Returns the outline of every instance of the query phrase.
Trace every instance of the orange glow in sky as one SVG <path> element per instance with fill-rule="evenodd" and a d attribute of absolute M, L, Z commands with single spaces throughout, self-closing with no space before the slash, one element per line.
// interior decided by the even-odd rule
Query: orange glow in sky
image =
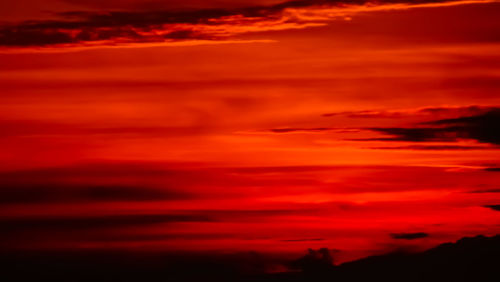
<path fill-rule="evenodd" d="M 0 246 L 11 249 L 138 249 L 176 251 L 256 251 L 264 253 L 301 254 L 306 248 L 337 248 L 336 261 L 343 262 L 404 247 L 421 250 L 466 236 L 500 234 L 500 26 L 498 1 L 300 1 L 295 2 L 268 1 L 152 1 L 146 6 L 137 1 L 43 1 L 26 0 L 1 4 L 0 50 L 0 221 L 15 227 L 1 237 Z M 393 234 L 425 233 L 424 237 L 406 241 Z M 25 234 L 33 234 L 38 240 L 32 240 Z"/>

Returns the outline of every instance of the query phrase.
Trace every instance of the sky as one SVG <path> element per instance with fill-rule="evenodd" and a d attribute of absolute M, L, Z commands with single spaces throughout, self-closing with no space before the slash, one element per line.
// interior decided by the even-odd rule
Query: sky
<path fill-rule="evenodd" d="M 307 250 L 325 247 L 333 250 L 334 262 L 343 262 L 396 250 L 422 250 L 466 236 L 500 234 L 500 54 L 499 1 L 415 1 L 309 0 L 167 1 L 21 0 L 0 2 L 0 221 L 8 232 L 0 236 L 0 247 L 12 250 L 124 250 L 227 253 L 253 251 L 269 255 L 298 256 Z"/>

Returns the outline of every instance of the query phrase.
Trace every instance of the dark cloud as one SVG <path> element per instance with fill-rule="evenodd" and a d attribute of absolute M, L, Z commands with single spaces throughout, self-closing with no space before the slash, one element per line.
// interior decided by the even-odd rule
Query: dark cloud
<path fill-rule="evenodd" d="M 71 165 L 67 166 L 5 172 L 0 173 L 0 194 L 5 196 L 3 203 L 14 202 L 69 202 L 88 201 L 92 199 L 106 201 L 135 201 L 188 199 L 208 197 L 213 198 L 228 198 L 253 192 L 253 188 L 248 191 L 247 187 L 278 187 L 282 185 L 293 187 L 308 185 L 320 185 L 322 181 L 308 176 L 276 177 L 268 175 L 269 171 L 282 174 L 326 170 L 333 168 L 317 166 L 277 167 L 232 167 L 218 168 L 208 167 L 204 164 L 184 162 L 164 163 L 136 162 L 97 162 Z"/>
<path fill-rule="evenodd" d="M 316 132 L 329 131 L 336 130 L 336 128 L 319 127 L 317 128 L 280 128 L 270 129 L 269 131 L 273 132 L 274 133 L 283 133 L 302 132 Z"/>
<path fill-rule="evenodd" d="M 85 178 L 97 178 L 95 179 L 110 177 L 123 177 L 127 176 L 152 177 L 166 175 L 173 173 L 171 169 L 174 166 L 179 169 L 190 166 L 190 163 L 179 163 L 169 166 L 169 163 L 131 162 L 111 162 L 106 162 L 84 163 L 58 167 L 52 167 L 13 171 L 8 171 L 0 172 L 0 180 L 4 183 L 19 183 L 15 181 L 21 181 L 21 183 L 30 183 L 38 181 L 45 181 L 48 179 L 65 179 L 74 177 Z"/>
<path fill-rule="evenodd" d="M 434 125 L 445 126 L 445 129 L 453 129 L 457 132 L 457 136 L 462 138 L 475 139 L 480 142 L 495 144 L 500 144 L 500 108 L 495 108 L 483 114 L 479 115 L 448 119 L 444 119 L 428 123 Z"/>
<path fill-rule="evenodd" d="M 393 141 L 416 142 L 451 142 L 456 141 L 459 137 L 457 134 L 460 129 L 452 127 L 453 128 L 370 128 L 369 130 L 375 131 L 387 135 L 391 135 L 395 137 L 381 138 L 370 138 L 364 140 L 375 141 Z"/>
<path fill-rule="evenodd" d="M 486 205 L 483 207 L 489 208 L 496 211 L 500 211 L 500 204 L 498 205 Z"/>
<path fill-rule="evenodd" d="M 19 204 L 52 203 L 79 203 L 125 201 L 146 201 L 179 200 L 196 198 L 198 196 L 182 189 L 176 183 L 186 182 L 182 179 L 189 179 L 195 174 L 204 174 L 193 168 L 187 170 L 184 166 L 191 167 L 186 162 L 173 165 L 166 163 L 165 164 L 124 162 L 98 163 L 78 164 L 76 165 L 4 172 L 0 172 L 0 205 Z M 159 178 L 163 182 L 156 182 Z"/>
<path fill-rule="evenodd" d="M 235 236 L 230 234 L 198 233 L 186 233 L 164 234 L 127 234 L 119 233 L 117 234 L 99 234 L 96 236 L 87 236 L 87 239 L 94 241 L 103 242 L 142 242 L 161 241 L 165 241 L 174 239 L 191 240 L 198 241 L 196 240 L 230 239 Z M 251 240 L 251 238 L 247 238 L 246 240 Z"/>
<path fill-rule="evenodd" d="M 95 0 L 61 0 L 65 2 L 78 5 L 101 9 L 127 9 L 148 10 L 155 9 L 159 10 L 166 9 L 171 9 L 175 10 L 191 8 L 210 8 L 247 7 L 250 5 L 271 5 L 275 3 L 283 2 L 283 0 L 218 0 L 214 1 L 198 0 L 109 0 L 105 1 Z"/>
<path fill-rule="evenodd" d="M 442 150 L 448 151 L 455 150 L 459 151 L 461 150 L 465 151 L 470 150 L 482 150 L 491 149 L 491 147 L 477 146 L 473 146 L 451 145 L 410 145 L 408 146 L 395 146 L 389 147 L 391 146 L 381 147 L 370 147 L 370 149 L 389 150 L 433 150 L 444 151 Z"/>
<path fill-rule="evenodd" d="M 0 223 L 4 229 L 10 232 L 21 231 L 33 232 L 42 230 L 47 231 L 52 231 L 61 230 L 72 231 L 90 229 L 95 229 L 138 226 L 164 223 L 179 222 L 212 222 L 213 220 L 205 215 L 195 214 L 133 214 L 129 215 L 110 215 L 88 216 L 58 217 L 44 217 L 34 218 L 35 217 L 10 218 L 0 217 Z"/>
<path fill-rule="evenodd" d="M 290 239 L 280 240 L 283 242 L 310 242 L 323 241 L 326 239 L 320 238 L 313 238 L 309 239 Z"/>
<path fill-rule="evenodd" d="M 460 116 L 471 115 L 476 115 L 481 114 L 487 112 L 492 109 L 491 107 L 475 105 L 459 107 L 428 107 L 411 110 L 372 110 L 350 111 L 338 112 L 326 113 L 321 116 L 326 117 L 345 116 L 351 118 L 396 118 L 416 116 L 456 115 Z"/>
<path fill-rule="evenodd" d="M 0 188 L 0 205 L 4 204 L 41 203 L 54 203 L 58 202 L 63 203 L 106 201 L 144 201 L 165 200 L 188 199 L 194 196 L 164 188 L 136 187 L 120 185 L 77 185 L 54 183 L 44 183 L 46 184 L 32 185 L 28 186 L 22 185 L 18 185 L 4 186 Z"/>
<path fill-rule="evenodd" d="M 36 211 L 30 215 L 17 216 L 8 214 L 0 216 L 0 225 L 3 231 L 0 235 L 0 247 L 11 250 L 20 249 L 31 249 L 35 250 L 47 246 L 53 246 L 63 245 L 77 250 L 82 243 L 98 244 L 102 245 L 120 243 L 125 245 L 136 243 L 148 243 L 173 240 L 191 241 L 208 240 L 229 240 L 236 235 L 228 233 L 200 233 L 184 232 L 175 229 L 176 224 L 182 224 L 189 223 L 195 225 L 201 223 L 242 222 L 259 222 L 272 216 L 280 216 L 284 214 L 299 214 L 299 210 L 227 210 L 217 211 L 211 210 L 171 211 L 165 213 L 145 214 L 140 213 L 126 214 L 102 214 L 88 215 L 89 211 L 84 207 L 76 205 L 70 209 L 72 214 L 37 215 Z M 260 240 L 264 238 L 250 234 L 238 238 L 241 240 Z M 21 207 L 28 212 L 30 206 Z M 44 208 L 39 206 L 31 209 Z M 155 231 L 151 232 L 151 226 Z M 73 213 L 79 211 L 78 215 Z"/>
<path fill-rule="evenodd" d="M 174 24 L 200 24 L 211 18 L 218 18 L 231 15 L 231 11 L 219 10 L 203 10 L 205 11 L 181 12 L 160 11 L 140 12 L 106 12 L 102 13 L 84 12 L 67 12 L 59 15 L 67 20 L 60 20 L 29 22 L 8 26 L 0 27 L 0 46 L 9 47 L 41 47 L 59 45 L 81 45 L 94 42 L 111 41 L 107 44 L 161 42 L 171 40 L 175 41 L 189 39 L 214 39 L 211 35 L 197 32 L 186 28 L 172 28 L 160 34 L 151 31 L 164 29 L 163 25 Z"/>
<path fill-rule="evenodd" d="M 80 124 L 75 124 L 48 122 L 43 122 L 32 120 L 5 120 L 0 122 L 0 138 L 26 136 L 30 137 L 37 136 L 43 136 L 96 135 L 110 135 L 121 136 L 131 138 L 142 138 L 145 136 L 160 136 L 163 138 L 191 135 L 200 135 L 205 133 L 207 129 L 202 126 L 168 127 L 156 126 L 132 126 L 124 127 L 104 126 L 94 127 L 84 126 Z M 178 36 L 183 36 L 179 34 Z"/>
<path fill-rule="evenodd" d="M 363 139 L 366 140 L 394 141 L 421 142 L 453 142 L 462 139 L 471 139 L 483 143 L 488 143 L 496 145 L 500 145 L 500 109 L 494 108 L 487 112 L 479 115 L 447 119 L 443 119 L 420 124 L 415 127 L 407 128 L 369 128 L 369 130 L 375 131 L 384 134 L 394 136 L 386 138 L 377 138 Z"/>
<path fill-rule="evenodd" d="M 500 193 L 500 189 L 487 189 L 483 190 L 476 190 L 470 191 L 467 193 Z"/>
<path fill-rule="evenodd" d="M 416 233 L 391 233 L 390 235 L 393 239 L 402 240 L 413 240 L 418 239 L 425 238 L 429 236 L 429 234 L 422 232 L 418 232 Z"/>
<path fill-rule="evenodd" d="M 8 249 L 12 250 L 17 249 L 35 249 L 42 248 L 47 245 L 53 246 L 62 244 L 74 248 L 78 248 L 82 242 L 92 243 L 99 242 L 128 242 L 127 237 L 130 233 L 125 230 L 139 230 L 151 226 L 187 222 L 214 222 L 215 220 L 203 214 L 191 213 L 179 214 L 128 214 L 106 215 L 81 215 L 67 216 L 63 215 L 55 216 L 5 217 L 5 215 L 0 218 L 0 223 L 3 231 L 0 235 L 0 248 Z"/>
<path fill-rule="evenodd" d="M 141 230 L 154 226 L 162 226 L 167 234 L 171 225 L 178 223 L 186 223 L 215 222 L 216 220 L 206 215 L 199 213 L 144 214 L 85 215 L 85 211 L 81 210 L 82 215 L 77 215 L 29 216 L 6 217 L 6 215 L 0 216 L 0 223 L 3 231 L 0 235 L 0 248 L 12 250 L 21 249 L 30 249 L 34 250 L 50 246 L 64 245 L 73 249 L 78 249 L 82 243 L 117 243 L 138 242 L 141 235 Z M 141 243 L 153 240 L 162 240 L 158 238 L 151 238 L 143 237 Z M 172 239 L 165 236 L 164 240 Z"/>
<path fill-rule="evenodd" d="M 490 168 L 485 168 L 485 171 L 496 172 L 500 172 L 500 167 L 488 167 Z"/>
<path fill-rule="evenodd" d="M 362 111 L 354 111 L 340 112 L 326 113 L 321 115 L 325 117 L 346 116 L 348 117 L 353 118 L 388 118 L 399 117 L 403 115 L 401 112 L 394 112 L 380 111 L 364 110 Z"/>
<path fill-rule="evenodd" d="M 219 25 L 247 25 L 258 22 L 275 21 L 281 17 L 280 12 L 287 8 L 299 8 L 322 5 L 333 6 L 345 4 L 364 4 L 371 1 L 359 0 L 297 0 L 274 5 L 227 9 L 222 8 L 191 10 L 160 10 L 156 8 L 148 10 L 116 11 L 91 12 L 87 11 L 71 11 L 58 14 L 56 20 L 28 21 L 20 23 L 0 26 L 0 47 L 35 47 L 58 46 L 114 45 L 118 44 L 137 43 L 164 42 L 190 40 L 220 40 L 232 36 L 231 32 L 226 33 L 220 29 L 211 31 L 211 27 Z M 379 4 L 394 3 L 415 3 L 401 0 L 380 1 Z M 290 19 L 286 21 L 304 24 L 304 20 L 296 19 Z M 416 3 L 441 2 L 439 1 L 423 0 Z"/>
<path fill-rule="evenodd" d="M 254 174 L 281 173 L 294 173 L 311 172 L 318 171 L 333 170 L 339 167 L 327 166 L 323 166 L 305 165 L 303 166 L 274 166 L 252 167 L 239 167 L 230 169 L 231 172 L 250 174 Z"/>
<path fill-rule="evenodd" d="M 471 106 L 457 107 L 426 107 L 419 110 L 417 111 L 420 113 L 435 115 L 438 114 L 452 114 L 469 115 L 480 114 L 488 111 L 492 108 L 484 106 L 472 105 Z"/>

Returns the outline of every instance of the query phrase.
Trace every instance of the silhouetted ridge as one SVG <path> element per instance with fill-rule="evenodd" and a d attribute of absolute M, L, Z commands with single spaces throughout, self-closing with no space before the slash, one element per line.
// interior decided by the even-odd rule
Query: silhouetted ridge
<path fill-rule="evenodd" d="M 110 281 L 117 282 L 188 281 L 249 282 L 253 281 L 266 282 L 333 281 L 394 281 L 403 282 L 424 281 L 455 282 L 459 281 L 486 282 L 500 281 L 500 235 L 490 237 L 481 236 L 460 239 L 455 243 L 446 243 L 424 252 L 411 254 L 402 252 L 370 257 L 336 266 L 333 265 L 330 250 L 325 248 L 317 250 L 310 249 L 306 255 L 290 263 L 297 271 L 285 273 L 264 274 L 271 262 L 269 258 L 255 253 L 243 254 L 228 257 L 206 254 L 187 254 L 181 255 L 104 253 L 80 252 L 69 252 L 64 254 L 46 253 L 19 253 L 3 254 L 0 258 L 2 266 L 2 280 L 11 282 L 22 281 L 48 281 L 99 282 Z"/>
<path fill-rule="evenodd" d="M 480 236 L 460 239 L 455 243 L 446 243 L 422 253 L 411 254 L 397 253 L 371 257 L 340 265 L 334 275 L 339 281 L 384 281 L 499 281 L 500 251 L 500 235 L 492 237 Z"/>

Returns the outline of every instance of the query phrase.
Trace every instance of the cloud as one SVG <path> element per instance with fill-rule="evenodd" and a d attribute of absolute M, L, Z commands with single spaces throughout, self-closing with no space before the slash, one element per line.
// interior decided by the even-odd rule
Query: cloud
<path fill-rule="evenodd" d="M 500 144 L 500 108 L 495 108 L 485 113 L 480 115 L 440 120 L 428 123 L 435 125 L 442 125 L 449 129 L 454 129 L 459 137 L 474 139 L 478 140 L 480 142 L 496 144 Z"/>
<path fill-rule="evenodd" d="M 107 215 L 59 217 L 10 217 L 8 218 L 4 217 L 0 218 L 0 223 L 7 232 L 2 235 L 7 235 L 27 233 L 35 234 L 41 232 L 50 233 L 60 231 L 68 232 L 81 231 L 93 229 L 110 229 L 122 227 L 135 227 L 155 224 L 179 222 L 212 222 L 214 220 L 204 215 L 194 214 L 127 214 L 123 215 Z"/>
<path fill-rule="evenodd" d="M 467 192 L 469 193 L 481 193 L 479 194 L 486 193 L 500 193 L 500 189 L 487 189 L 485 190 L 475 190 Z"/>
<path fill-rule="evenodd" d="M 299 29 L 315 26 L 320 26 L 335 18 L 343 18 L 349 15 L 370 11 L 405 9 L 416 7 L 438 5 L 453 5 L 465 3 L 481 3 L 490 1 L 421 1 L 417 3 L 397 0 L 376 2 L 379 4 L 373 4 L 368 1 L 346 0 L 341 1 L 335 0 L 297 0 L 274 5 L 227 9 L 172 10 L 106 11 L 101 12 L 75 11 L 59 13 L 53 20 L 28 21 L 0 26 L 0 47 L 6 48 L 83 47 L 109 46 L 158 43 L 167 44 L 183 41 L 204 41 L 223 42 L 237 35 L 253 32 Z"/>
<path fill-rule="evenodd" d="M 484 113 L 478 115 L 438 120 L 422 123 L 412 127 L 367 128 L 369 130 L 381 133 L 387 135 L 391 135 L 394 137 L 363 139 L 366 140 L 395 141 L 420 142 L 453 142 L 462 139 L 470 139 L 475 140 L 481 143 L 488 143 L 496 145 L 500 144 L 500 108 L 494 108 Z"/>
<path fill-rule="evenodd" d="M 78 164 L 67 166 L 0 172 L 0 205 L 18 204 L 69 203 L 111 202 L 124 201 L 135 201 L 140 202 L 149 201 L 183 200 L 196 198 L 196 195 L 182 189 L 179 182 L 185 183 L 194 174 L 203 174 L 192 167 L 191 171 L 186 171 L 185 167 L 191 167 L 190 163 L 161 164 L 138 162 L 103 162 L 97 163 Z M 159 178 L 164 181 L 158 183 Z"/>
<path fill-rule="evenodd" d="M 193 224 L 215 222 L 216 220 L 204 214 L 196 213 L 177 213 L 163 214 L 159 213 L 149 214 L 90 214 L 80 207 L 76 205 L 73 210 L 81 210 L 80 215 L 49 215 L 13 216 L 3 215 L 0 219 L 0 224 L 4 231 L 0 236 L 0 247 L 7 250 L 24 249 L 39 249 L 48 246 L 56 247 L 62 245 L 75 249 L 80 248 L 82 242 L 93 243 L 99 243 L 107 245 L 120 243 L 126 245 L 137 241 L 141 235 L 146 233 L 140 232 L 160 225 L 168 231 L 171 224 L 189 223 Z M 143 237 L 144 241 L 156 239 Z M 165 241 L 172 238 L 164 237 Z"/>
<path fill-rule="evenodd" d="M 231 168 L 230 172 L 249 174 L 261 174 L 276 173 L 285 174 L 289 173 L 294 174 L 298 173 L 311 172 L 326 171 L 334 169 L 332 166 L 316 165 L 318 166 L 306 165 L 301 166 L 278 166 L 246 167 L 241 167 Z"/>
<path fill-rule="evenodd" d="M 24 214 L 18 215 L 7 214 L 0 216 L 0 224 L 4 230 L 0 236 L 0 247 L 11 250 L 18 249 L 30 249 L 34 250 L 50 246 L 56 249 L 60 244 L 72 249 L 79 249 L 83 242 L 103 248 L 110 246 L 117 245 L 123 248 L 136 244 L 146 244 L 161 247 L 163 243 L 169 244 L 175 241 L 192 241 L 196 244 L 208 241 L 215 243 L 219 240 L 243 240 L 247 241 L 269 239 L 265 236 L 252 233 L 238 235 L 238 233 L 225 228 L 233 223 L 242 223 L 247 222 L 251 224 L 268 220 L 272 217 L 304 213 L 297 210 L 234 210 L 199 210 L 195 209 L 185 210 L 169 210 L 162 213 L 158 212 L 154 213 L 126 213 L 108 214 L 112 207 L 106 209 L 98 214 L 82 205 L 70 205 L 71 213 L 52 214 L 48 215 L 36 213 L 36 209 L 46 208 L 50 210 L 50 206 L 39 205 L 41 206 L 23 206 L 18 208 L 27 211 L 34 210 L 31 215 Z M 184 252 L 191 249 L 185 246 L 179 246 Z M 131 203 L 126 203 L 126 207 L 134 207 Z M 211 229 L 215 226 L 220 226 L 220 230 Z M 186 225 L 195 229 L 185 229 Z M 213 226 L 206 230 L 207 225 Z M 38 239 L 33 241 L 33 237 Z M 309 239 L 313 241 L 318 239 Z"/>
<path fill-rule="evenodd" d="M 483 207 L 489 208 L 495 211 L 500 211 L 500 205 L 486 205 Z"/>
<path fill-rule="evenodd" d="M 381 150 L 424 150 L 453 151 L 458 150 L 456 151 L 464 150 L 462 151 L 475 150 L 483 150 L 492 149 L 492 147 L 482 146 L 474 146 L 452 145 L 410 145 L 408 146 L 398 146 L 374 147 L 370 147 L 370 149 Z"/>
<path fill-rule="evenodd" d="M 281 240 L 279 241 L 286 242 L 312 242 L 323 241 L 326 239 L 320 238 L 311 238 L 309 239 L 289 239 Z"/>
<path fill-rule="evenodd" d="M 488 167 L 490 168 L 485 168 L 485 171 L 496 172 L 500 172 L 500 167 Z"/>
<path fill-rule="evenodd" d="M 402 240 L 413 240 L 418 239 L 425 238 L 429 236 L 429 234 L 422 232 L 418 232 L 416 233 L 391 233 L 390 235 L 393 239 Z"/>
<path fill-rule="evenodd" d="M 391 135 L 395 137 L 379 138 L 370 138 L 365 140 L 378 141 L 394 141 L 417 142 L 452 142 L 456 140 L 461 137 L 457 135 L 458 131 L 457 132 L 458 128 L 431 128 L 425 127 L 427 128 L 370 128 L 369 130 L 375 131 L 387 135 Z"/>
<path fill-rule="evenodd" d="M 116 201 L 151 201 L 166 200 L 189 199 L 195 196 L 164 188 L 163 189 L 146 187 L 137 187 L 121 185 L 77 185 L 57 183 L 46 183 L 26 186 L 24 185 L 12 185 L 8 186 L 4 185 L 0 190 L 0 205 L 10 204 L 37 203 L 73 203 L 101 201 L 105 201 L 109 202 Z"/>
<path fill-rule="evenodd" d="M 319 132 L 326 131 L 339 130 L 335 128 L 318 127 L 320 128 L 277 128 L 271 129 L 268 131 L 275 133 L 285 133 L 304 132 Z"/>
<path fill-rule="evenodd" d="M 470 105 L 472 106 L 460 106 L 456 107 L 446 106 L 426 107 L 413 109 L 391 110 L 368 110 L 354 111 L 334 112 L 322 114 L 323 117 L 345 116 L 351 118 L 390 118 L 388 119 L 396 118 L 411 117 L 415 116 L 422 117 L 428 116 L 429 117 L 441 116 L 443 115 L 448 116 L 453 115 L 458 116 L 475 115 L 484 113 L 492 109 L 492 107 L 488 106 Z"/>
<path fill-rule="evenodd" d="M 0 138 L 4 138 L 26 136 L 53 136 L 90 135 L 112 135 L 133 138 L 142 138 L 145 136 L 160 136 L 164 138 L 173 137 L 204 134 L 208 129 L 198 125 L 184 126 L 125 126 L 107 126 L 103 125 L 97 126 L 88 126 L 88 125 L 38 121 L 34 120 L 0 120 Z"/>

